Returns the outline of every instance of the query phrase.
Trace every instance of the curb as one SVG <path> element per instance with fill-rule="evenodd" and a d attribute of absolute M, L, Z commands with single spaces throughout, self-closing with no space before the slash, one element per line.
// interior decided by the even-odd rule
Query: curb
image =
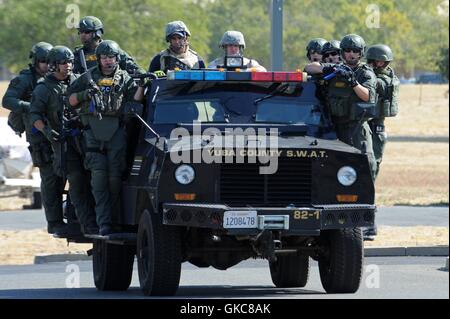
<path fill-rule="evenodd" d="M 81 254 L 64 254 L 42 255 L 36 255 L 34 258 L 34 264 L 42 264 L 54 262 L 66 262 L 81 261 L 92 260 L 92 257 L 87 255 L 88 254 L 83 254 L 79 253 Z"/>
<path fill-rule="evenodd" d="M 414 256 L 412 257 L 421 256 L 432 256 L 449 257 L 449 246 L 430 246 L 428 247 L 369 247 L 364 249 L 365 255 L 367 257 L 379 257 L 402 256 Z"/>

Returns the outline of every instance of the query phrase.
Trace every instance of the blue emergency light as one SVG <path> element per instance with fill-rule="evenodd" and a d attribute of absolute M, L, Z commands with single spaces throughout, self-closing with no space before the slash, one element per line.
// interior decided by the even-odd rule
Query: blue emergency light
<path fill-rule="evenodd" d="M 235 81 L 270 82 L 303 82 L 307 81 L 307 74 L 299 71 L 295 72 L 257 72 L 227 71 L 203 70 L 176 70 L 174 71 L 168 71 L 167 76 L 167 80 L 192 81 Z"/>

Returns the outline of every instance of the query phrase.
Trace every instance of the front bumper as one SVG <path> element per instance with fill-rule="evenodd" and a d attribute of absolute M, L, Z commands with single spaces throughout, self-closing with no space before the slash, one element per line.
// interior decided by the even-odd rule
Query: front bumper
<path fill-rule="evenodd" d="M 350 228 L 359 227 L 370 227 L 374 225 L 376 206 L 372 205 L 327 205 L 308 207 L 288 207 L 284 208 L 254 207 L 229 207 L 225 205 L 194 203 L 163 203 L 163 224 L 169 225 L 191 227 L 206 228 L 226 231 L 225 232 L 230 235 L 249 235 L 256 234 L 266 229 L 273 230 L 279 230 L 285 235 L 319 235 L 321 230 Z M 228 228 L 224 227 L 224 218 L 225 212 L 247 212 L 256 212 L 257 217 L 257 221 L 255 226 L 251 228 Z"/>

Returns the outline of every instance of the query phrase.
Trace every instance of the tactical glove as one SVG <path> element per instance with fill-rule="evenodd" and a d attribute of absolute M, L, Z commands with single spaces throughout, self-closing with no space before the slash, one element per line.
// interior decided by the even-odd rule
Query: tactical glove
<path fill-rule="evenodd" d="M 59 142 L 61 139 L 61 135 L 56 131 L 52 129 L 48 126 L 45 126 L 44 128 L 44 132 L 43 132 L 46 138 L 51 142 Z"/>
<path fill-rule="evenodd" d="M 344 79 L 348 84 L 352 88 L 358 85 L 355 74 L 351 68 L 345 65 L 343 65 L 339 67 L 338 72 L 340 75 L 340 77 Z"/>
<path fill-rule="evenodd" d="M 327 66 L 323 67 L 323 75 L 325 75 L 325 76 L 330 74 L 334 72 L 335 72 L 336 68 L 333 66 Z"/>

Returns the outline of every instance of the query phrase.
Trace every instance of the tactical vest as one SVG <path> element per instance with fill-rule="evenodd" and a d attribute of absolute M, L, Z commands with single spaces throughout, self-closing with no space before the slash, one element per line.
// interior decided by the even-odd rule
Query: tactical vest
<path fill-rule="evenodd" d="M 62 125 L 61 121 L 64 103 L 67 103 L 66 98 L 66 94 L 68 86 L 66 82 L 62 81 L 58 81 L 55 79 L 49 79 L 48 78 L 39 80 L 37 85 L 44 85 L 49 93 L 49 99 L 46 112 L 48 123 L 52 129 L 57 131 L 61 131 Z"/>
<path fill-rule="evenodd" d="M 75 48 L 74 53 L 75 58 L 74 63 L 74 68 L 73 72 L 77 74 L 81 74 L 85 72 L 87 70 L 84 70 L 82 66 L 81 61 L 80 51 L 83 50 L 85 57 L 87 68 L 89 69 L 96 66 L 97 64 L 97 57 L 95 53 L 95 50 L 91 52 L 87 52 L 85 51 L 83 46 L 82 46 Z"/>
<path fill-rule="evenodd" d="M 95 108 L 92 99 L 89 104 L 84 105 L 83 110 L 82 121 L 85 126 L 89 126 L 96 139 L 99 141 L 109 141 L 115 133 L 119 127 L 122 114 L 122 104 L 124 97 L 126 87 L 126 77 L 127 73 L 119 68 L 118 67 L 113 76 L 103 76 L 98 68 L 90 69 L 93 81 L 97 84 L 101 91 L 98 95 L 104 108 L 103 110 L 95 110 Z M 94 115 L 94 111 L 100 112 L 101 118 Z"/>
<path fill-rule="evenodd" d="M 194 51 L 190 49 L 184 54 L 176 55 L 172 53 L 168 48 L 160 53 L 160 63 L 162 71 L 167 72 L 167 70 L 173 70 L 177 68 L 181 70 L 198 69 L 200 68 L 199 62 L 200 62 L 198 54 Z"/>
<path fill-rule="evenodd" d="M 400 82 L 398 78 L 394 73 L 392 68 L 389 67 L 384 70 L 376 74 L 378 79 L 381 79 L 386 85 L 386 89 L 384 93 L 379 95 L 377 103 L 378 109 L 379 107 L 380 117 L 395 117 L 398 113 L 398 102 L 399 90 Z"/>
<path fill-rule="evenodd" d="M 355 112 L 356 110 L 355 104 L 363 101 L 359 98 L 356 94 L 351 86 L 343 79 L 338 75 L 329 81 L 328 90 L 328 95 L 330 110 L 330 112 L 333 117 L 337 117 L 350 121 L 360 120 L 359 115 Z M 364 64 L 360 64 L 354 71 L 357 81 L 361 78 L 369 67 Z"/>

